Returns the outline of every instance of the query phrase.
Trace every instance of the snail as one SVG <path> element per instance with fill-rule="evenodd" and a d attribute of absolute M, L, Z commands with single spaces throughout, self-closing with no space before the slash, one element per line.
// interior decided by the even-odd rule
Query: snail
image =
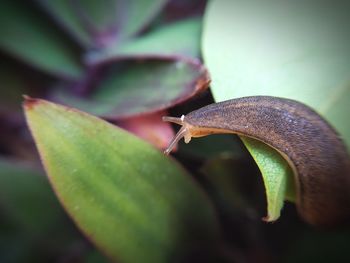
<path fill-rule="evenodd" d="M 187 144 L 193 137 L 200 137 L 212 134 L 232 133 L 256 139 L 268 145 L 278 151 L 289 164 L 294 174 L 296 189 L 296 204 L 298 212 L 304 221 L 310 224 L 328 226 L 345 222 L 350 216 L 350 158 L 345 145 L 335 130 L 316 112 L 302 103 L 288 99 L 266 96 L 255 96 L 235 99 L 208 105 L 179 118 L 163 116 L 163 120 L 181 125 L 181 128 L 164 153 L 169 154 L 178 141 L 183 137 Z"/>

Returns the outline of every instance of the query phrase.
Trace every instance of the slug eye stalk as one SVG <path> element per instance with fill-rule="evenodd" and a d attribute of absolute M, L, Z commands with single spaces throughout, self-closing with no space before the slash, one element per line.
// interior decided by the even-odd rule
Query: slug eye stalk
<path fill-rule="evenodd" d="M 183 125 L 184 121 L 184 117 L 186 116 L 182 115 L 180 118 L 176 117 L 166 116 L 162 117 L 162 120 L 165 122 L 169 122 L 174 123 L 179 125 Z"/>
<path fill-rule="evenodd" d="M 183 115 L 179 118 L 175 117 L 165 116 L 162 118 L 162 120 L 168 122 L 175 123 L 182 126 L 176 135 L 172 140 L 167 148 L 164 152 L 164 154 L 169 155 L 169 154 L 174 148 L 181 139 L 184 138 L 185 142 L 185 143 L 189 143 L 191 139 L 191 135 L 187 126 L 185 122 L 184 121 L 185 116 Z"/>

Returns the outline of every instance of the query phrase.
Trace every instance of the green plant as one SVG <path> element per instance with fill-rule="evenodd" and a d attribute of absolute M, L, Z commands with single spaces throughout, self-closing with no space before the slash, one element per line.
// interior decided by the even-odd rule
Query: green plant
<path fill-rule="evenodd" d="M 254 253 L 271 260 L 298 258 L 300 248 L 290 248 L 290 253 L 285 252 L 288 243 L 311 235 L 308 247 L 320 233 L 310 229 L 294 216 L 294 208 L 288 206 L 280 223 L 270 225 L 260 221 L 265 206 L 263 186 L 255 166 L 239 140 L 230 136 L 216 136 L 195 141 L 188 145 L 180 144 L 174 158 L 165 157 L 158 149 L 164 149 L 174 133 L 170 125 L 160 121 L 167 111 L 180 115 L 213 101 L 208 91 L 208 68 L 212 79 L 211 90 L 216 101 L 250 95 L 266 94 L 298 99 L 317 109 L 337 128 L 349 143 L 350 131 L 346 116 L 350 92 L 348 82 L 349 40 L 346 31 L 346 8 L 333 8 L 329 20 L 335 24 L 324 22 L 324 9 L 301 3 L 278 5 L 274 2 L 244 4 L 237 1 L 210 1 L 202 18 L 204 1 L 184 2 L 170 1 L 46 1 L 24 2 L 5 0 L 0 5 L 0 46 L 1 50 L 0 79 L 7 85 L 2 88 L 1 105 L 3 136 L 1 143 L 3 157 L 0 163 L 2 193 L 0 211 L 6 215 L 1 232 L 6 234 L 0 241 L 11 249 L 1 251 L 1 262 L 48 261 L 67 255 L 70 261 L 81 260 L 100 263 L 105 260 L 74 228 L 60 208 L 40 170 L 6 160 L 11 156 L 38 165 L 32 141 L 23 133 L 25 129 L 18 105 L 21 94 L 45 98 L 56 103 L 27 97 L 24 107 L 27 120 L 52 187 L 65 210 L 88 239 L 110 260 L 124 262 L 211 262 L 254 261 Z M 267 191 L 268 218 L 275 221 L 279 216 L 285 197 L 292 199 L 293 186 L 289 185 L 291 172 L 282 157 L 263 144 L 241 138 L 262 171 Z M 346 232 L 332 235 L 324 233 L 324 240 L 341 244 L 347 240 Z M 325 257 L 344 254 L 325 249 Z M 280 240 L 285 249 L 279 253 L 275 240 Z M 43 243 L 51 234 L 55 237 L 53 242 Z M 330 243 L 320 241 L 322 246 L 331 247 Z M 202 43 L 204 63 L 200 61 Z M 12 187 L 21 181 L 19 190 Z M 280 230 L 285 231 L 285 238 L 280 236 Z"/>

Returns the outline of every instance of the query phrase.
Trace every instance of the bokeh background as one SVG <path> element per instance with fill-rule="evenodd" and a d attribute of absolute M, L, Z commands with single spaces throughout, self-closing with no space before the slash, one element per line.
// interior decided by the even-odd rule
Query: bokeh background
<path fill-rule="evenodd" d="M 160 121 L 161 116 L 167 114 L 177 116 L 213 102 L 211 92 L 204 87 L 199 88 L 195 84 L 206 82 L 208 75 L 202 64 L 201 39 L 208 1 L 163 0 L 135 1 L 111 0 L 96 1 L 90 0 L 35 1 L 3 0 L 0 4 L 0 262 L 108 262 L 107 258 L 84 237 L 60 205 L 47 179 L 34 143 L 25 121 L 21 105 L 23 94 L 46 99 L 81 109 L 105 119 L 152 143 L 157 148 L 164 149 L 174 134 L 173 127 Z M 216 208 L 222 232 L 224 262 L 349 262 L 350 227 L 331 229 L 318 229 L 308 226 L 299 219 L 294 204 L 287 203 L 282 212 L 282 217 L 275 223 L 266 223 L 260 219 L 266 215 L 266 204 L 263 184 L 258 168 L 238 138 L 225 135 L 216 135 L 195 141 L 188 145 L 180 144 L 174 156 L 192 173 L 194 178 L 208 194 Z M 191 262 L 205 262 L 199 255 Z"/>

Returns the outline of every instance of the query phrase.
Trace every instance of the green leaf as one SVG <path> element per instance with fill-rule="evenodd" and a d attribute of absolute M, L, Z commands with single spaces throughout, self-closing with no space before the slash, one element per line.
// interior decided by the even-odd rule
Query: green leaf
<path fill-rule="evenodd" d="M 280 154 L 276 151 L 275 151 L 265 144 L 256 140 L 246 137 L 240 137 L 256 162 L 261 172 L 265 186 L 267 202 L 267 216 L 263 219 L 269 222 L 277 220 L 280 216 L 280 212 L 283 207 L 283 203 L 284 199 L 295 201 L 295 193 L 294 191 L 295 187 L 293 174 L 288 164 Z"/>
<path fill-rule="evenodd" d="M 165 156 L 145 142 L 122 130 L 102 120 L 79 111 L 41 100 L 27 98 L 24 106 L 26 117 L 53 188 L 64 207 L 85 234 L 102 250 L 113 259 L 122 262 L 180 262 L 187 253 L 194 249 L 203 249 L 203 253 L 214 247 L 218 237 L 218 228 L 214 211 L 208 199 L 179 164 L 172 159 Z"/>
<path fill-rule="evenodd" d="M 19 72 L 18 65 L 15 65 L 7 60 L 0 58 L 0 83 L 2 84 L 0 87 L 0 113 L 6 113 L 15 112 L 20 110 L 20 102 L 22 99 L 22 94 L 26 94 L 28 91 L 28 79 L 22 76 Z"/>
<path fill-rule="evenodd" d="M 203 50 L 205 60 L 212 77 L 212 89 L 215 99 L 219 101 L 246 96 L 267 95 L 290 98 L 303 102 L 317 110 L 337 129 L 350 147 L 350 127 L 347 114 L 349 110 L 350 90 L 349 80 L 350 72 L 350 36 L 348 28 L 350 7 L 347 1 L 326 2 L 312 1 L 286 1 L 282 3 L 276 0 L 265 1 L 211 1 L 206 11 L 203 38 Z M 281 161 L 271 156 L 273 150 L 266 149 L 264 156 L 254 158 L 264 173 L 264 178 L 276 172 L 268 168 Z M 255 149 L 249 140 L 246 144 L 254 156 Z M 279 176 L 287 178 L 291 171 L 287 170 Z M 285 165 L 280 163 L 281 168 Z"/>
<path fill-rule="evenodd" d="M 225 218 L 229 218 L 233 219 L 239 217 L 247 218 L 248 216 L 250 219 L 261 217 L 256 210 L 256 199 L 261 196 L 257 192 L 252 190 L 261 185 L 259 180 L 252 181 L 252 176 L 256 175 L 246 167 L 244 160 L 246 159 L 240 159 L 232 155 L 225 153 L 206 160 L 200 170 L 204 177 L 209 183 L 210 187 L 210 194 L 222 213 L 225 213 Z M 249 182 L 249 187 L 243 187 L 248 184 L 246 183 Z M 239 227 L 246 226 L 245 224 L 237 226 Z M 247 192 L 245 188 L 249 189 Z"/>
<path fill-rule="evenodd" d="M 112 47 L 91 52 L 87 57 L 88 63 L 100 63 L 108 60 L 125 58 L 164 57 L 179 57 L 183 56 L 194 57 L 199 57 L 201 28 L 202 21 L 198 18 L 193 18 L 184 20 L 160 27 L 154 30 L 149 33 L 138 38 L 132 39 L 120 45 L 110 46 Z"/>
<path fill-rule="evenodd" d="M 237 158 L 241 158 L 244 154 L 244 153 L 240 140 L 230 134 L 216 134 L 200 138 L 193 138 L 190 144 L 186 144 L 183 139 L 178 143 L 179 149 L 179 155 L 190 156 L 196 158 L 205 160 L 205 159 L 218 157 L 216 156 L 221 155 L 226 155 L 233 156 Z"/>
<path fill-rule="evenodd" d="M 92 251 L 86 255 L 83 262 L 88 263 L 108 263 L 109 261 L 100 253 L 96 250 L 94 250 Z"/>
<path fill-rule="evenodd" d="M 64 91 L 59 91 L 54 95 L 56 99 L 61 102 L 78 108 L 93 114 L 109 118 L 114 118 L 127 117 L 144 113 L 150 113 L 166 109 L 193 96 L 207 88 L 206 84 L 209 80 L 206 69 L 200 64 L 188 61 L 166 60 L 162 61 L 154 60 L 148 60 L 141 62 L 133 62 L 126 67 L 122 68 L 117 64 L 111 66 L 101 82 L 97 86 L 95 92 L 86 99 L 75 97 Z"/>
<path fill-rule="evenodd" d="M 78 1 L 62 0 L 38 0 L 46 9 L 50 13 L 85 47 L 102 46 L 113 44 L 116 40 L 120 41 L 132 36 L 142 29 L 160 12 L 167 0 L 146 0 L 142 1 L 108 0 L 97 1 L 93 0 Z"/>
<path fill-rule="evenodd" d="M 46 179 L 42 173 L 27 164 L 11 161 L 4 159 L 0 159 L 0 207 L 2 211 L 6 212 L 6 215 L 22 229 L 28 233 L 39 235 L 45 233 L 51 229 L 56 228 L 58 223 L 62 223 L 62 212 L 57 201 L 54 196 L 53 192 L 49 189 L 49 185 Z"/>
<path fill-rule="evenodd" d="M 58 258 L 77 245 L 77 242 L 81 242 L 81 237 L 73 227 L 64 212 L 54 194 L 42 170 L 34 167 L 27 163 L 1 158 L 0 159 L 0 212 L 1 216 L 0 223 L 0 262 L 42 262 L 44 258 Z"/>
<path fill-rule="evenodd" d="M 0 5 L 0 48 L 27 63 L 39 69 L 51 74 L 58 76 L 65 76 L 71 78 L 78 78 L 82 73 L 82 69 L 76 49 L 63 35 L 50 24 L 48 20 L 39 13 L 27 3 L 19 1 L 3 0 Z"/>

